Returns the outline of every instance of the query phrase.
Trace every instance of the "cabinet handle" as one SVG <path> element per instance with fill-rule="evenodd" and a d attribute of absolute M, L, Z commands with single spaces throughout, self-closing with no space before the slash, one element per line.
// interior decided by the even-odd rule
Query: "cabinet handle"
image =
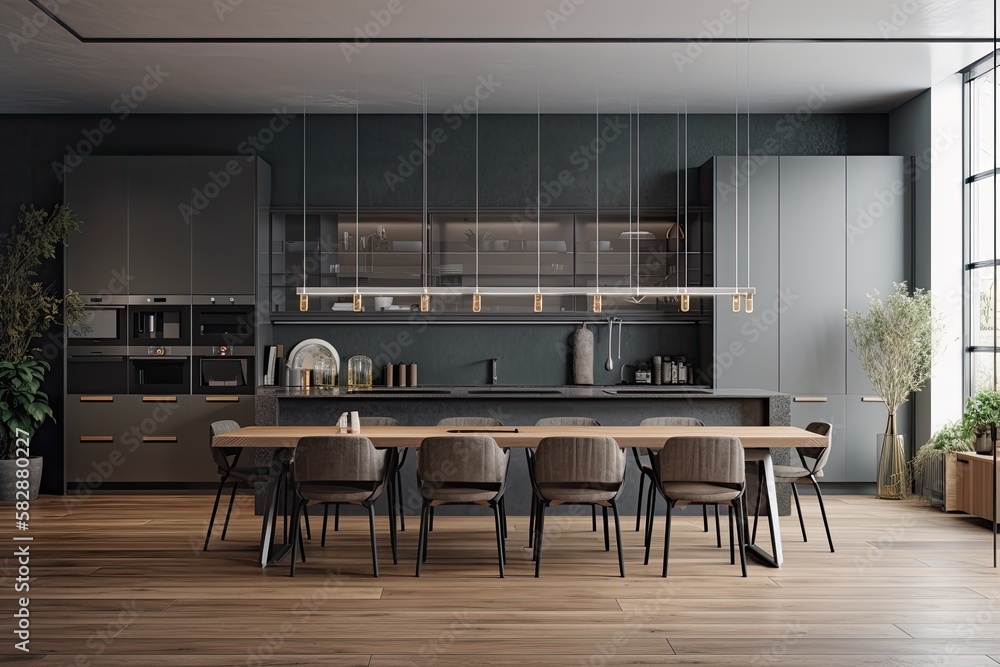
<path fill-rule="evenodd" d="M 880 403 L 884 403 L 884 400 L 882 398 L 875 396 L 865 396 L 860 399 L 864 402 Z"/>
<path fill-rule="evenodd" d="M 239 396 L 205 396 L 205 402 L 234 403 L 239 401 Z"/>
<path fill-rule="evenodd" d="M 115 401 L 113 396 L 80 396 L 79 401 L 83 403 L 111 402 Z"/>
<path fill-rule="evenodd" d="M 176 403 L 178 399 L 176 396 L 142 396 L 142 402 L 147 402 Z"/>
<path fill-rule="evenodd" d="M 107 435 L 82 435 L 78 438 L 80 443 L 101 443 L 108 444 L 113 443 L 114 439 L 113 436 Z"/>
<path fill-rule="evenodd" d="M 175 436 L 143 436 L 142 441 L 144 443 L 176 443 L 179 439 Z"/>
<path fill-rule="evenodd" d="M 959 464 L 966 465 L 970 464 L 969 463 L 969 461 L 964 459 L 963 459 L 960 458 L 955 461 Z"/>
<path fill-rule="evenodd" d="M 793 402 L 802 403 L 824 403 L 828 402 L 828 397 L 804 396 L 797 396 L 793 398 Z"/>

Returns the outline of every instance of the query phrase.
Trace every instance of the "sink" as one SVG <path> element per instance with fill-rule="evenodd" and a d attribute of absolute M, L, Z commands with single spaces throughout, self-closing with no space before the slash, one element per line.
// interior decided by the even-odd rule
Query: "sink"
<path fill-rule="evenodd" d="M 447 389 L 423 387 L 419 386 L 412 387 L 373 387 L 370 393 L 411 393 L 434 394 L 451 394 L 453 390 Z"/>
<path fill-rule="evenodd" d="M 682 386 L 672 387 L 655 386 L 646 388 L 628 387 L 609 389 L 603 389 L 604 393 L 615 395 L 634 395 L 694 393 L 712 393 L 712 390 L 707 388 L 694 386 Z"/>
<path fill-rule="evenodd" d="M 561 390 L 556 389 L 540 388 L 512 387 L 498 387 L 483 389 L 473 389 L 468 391 L 469 394 L 531 394 L 535 395 L 542 394 L 562 394 Z"/>

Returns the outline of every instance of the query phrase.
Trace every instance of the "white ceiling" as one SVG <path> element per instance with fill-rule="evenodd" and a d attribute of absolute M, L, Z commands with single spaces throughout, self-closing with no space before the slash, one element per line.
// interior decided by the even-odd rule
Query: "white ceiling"
<path fill-rule="evenodd" d="M 991 51 L 994 0 L 621 0 L 282 0 L 45 0 L 59 9 L 56 16 L 85 40 L 78 39 L 27 0 L 0 0 L 0 31 L 11 45 L 0 46 L 0 113 L 109 112 L 113 101 L 143 82 L 147 65 L 167 74 L 135 109 L 139 112 L 267 112 L 276 106 L 313 111 L 353 111 L 358 97 L 361 112 L 420 112 L 426 84 L 429 111 L 441 112 L 475 92 L 479 76 L 498 84 L 480 103 L 482 112 L 593 111 L 599 93 L 601 110 L 625 110 L 638 102 L 641 111 L 731 112 L 738 101 L 745 112 L 749 69 L 750 108 L 756 112 L 790 112 L 824 90 L 823 112 L 885 112 Z M 369 32 L 388 39 L 574 39 L 695 38 L 713 26 L 723 39 L 846 39 L 871 41 L 835 42 L 679 43 L 375 43 L 366 45 L 304 42 L 238 43 L 219 40 L 350 38 L 367 25 Z M 372 10 L 391 20 L 374 29 Z M 41 24 L 36 36 L 24 31 L 25 21 Z"/>

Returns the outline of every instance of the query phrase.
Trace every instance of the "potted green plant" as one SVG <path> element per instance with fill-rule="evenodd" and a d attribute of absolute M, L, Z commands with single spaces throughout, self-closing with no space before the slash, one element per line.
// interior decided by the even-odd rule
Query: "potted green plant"
<path fill-rule="evenodd" d="M 957 453 L 973 451 L 972 439 L 966 434 L 963 422 L 947 424 L 939 429 L 917 452 L 911 464 L 914 476 L 921 488 L 927 490 L 929 478 L 943 481 L 944 488 L 932 489 L 941 492 L 945 512 L 957 509 Z M 941 478 L 927 474 L 936 468 L 941 471 Z"/>
<path fill-rule="evenodd" d="M 45 360 L 35 358 L 37 339 L 62 322 L 79 327 L 86 327 L 82 299 L 71 290 L 64 294 L 53 285 L 44 284 L 39 278 L 37 271 L 44 261 L 55 258 L 56 247 L 64 243 L 69 233 L 79 229 L 79 220 L 68 207 L 58 206 L 51 212 L 22 206 L 8 236 L 0 247 L 0 383 L 0 501 L 16 500 L 17 481 L 24 478 L 23 450 L 23 443 L 32 439 L 38 427 L 48 419 L 54 418 L 42 385 L 50 366 Z M 31 498 L 37 497 L 42 465 L 41 457 L 28 457 L 27 476 Z"/>
<path fill-rule="evenodd" d="M 938 323 L 934 315 L 930 293 L 920 288 L 910 292 L 905 282 L 894 284 L 893 292 L 883 299 L 878 293 L 868 295 L 869 307 L 867 313 L 846 313 L 846 321 L 853 337 L 855 352 L 875 390 L 888 410 L 886 432 L 881 436 L 882 448 L 879 460 L 877 482 L 877 498 L 906 499 L 910 486 L 902 436 L 896 431 L 896 412 L 913 393 L 920 390 L 930 375 Z"/>
<path fill-rule="evenodd" d="M 995 445 L 994 443 L 996 435 L 994 429 L 1000 426 L 1000 392 L 993 389 L 985 389 L 968 398 L 962 421 L 962 427 L 963 435 L 974 443 L 975 451 L 979 453 L 990 453 Z"/>

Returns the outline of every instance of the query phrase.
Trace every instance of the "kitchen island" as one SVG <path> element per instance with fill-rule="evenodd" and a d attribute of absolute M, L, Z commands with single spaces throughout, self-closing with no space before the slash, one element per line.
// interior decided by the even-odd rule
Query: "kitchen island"
<path fill-rule="evenodd" d="M 759 390 L 717 390 L 706 387 L 659 385 L 569 386 L 513 386 L 507 385 L 451 386 L 429 385 L 403 388 L 375 387 L 368 391 L 349 392 L 343 387 L 322 388 L 260 387 L 256 397 L 256 425 L 311 426 L 334 425 L 344 411 L 357 411 L 363 417 L 383 416 L 396 418 L 403 425 L 434 425 L 440 418 L 456 416 L 487 416 L 497 418 L 508 426 L 531 425 L 543 417 L 576 416 L 592 417 L 605 425 L 637 425 L 644 418 L 658 416 L 694 416 L 710 426 L 790 426 L 790 395 Z M 530 487 L 524 455 L 514 455 L 511 460 L 507 497 L 507 513 L 527 515 L 529 509 Z M 626 514 L 635 511 L 638 488 L 638 470 L 630 456 L 621 504 Z M 403 490 L 407 514 L 418 514 L 419 505 L 415 487 Z M 403 485 L 410 485 L 415 478 L 413 457 L 407 457 L 402 472 Z M 787 488 L 779 488 L 779 508 L 782 515 L 790 512 L 790 494 Z M 771 451 L 775 464 L 788 464 L 789 451 L 776 449 Z M 258 465 L 268 465 L 270 454 L 266 449 L 255 452 Z M 469 507 L 442 507 L 442 513 L 469 513 Z M 748 479 L 751 488 L 756 489 L 752 479 Z"/>

